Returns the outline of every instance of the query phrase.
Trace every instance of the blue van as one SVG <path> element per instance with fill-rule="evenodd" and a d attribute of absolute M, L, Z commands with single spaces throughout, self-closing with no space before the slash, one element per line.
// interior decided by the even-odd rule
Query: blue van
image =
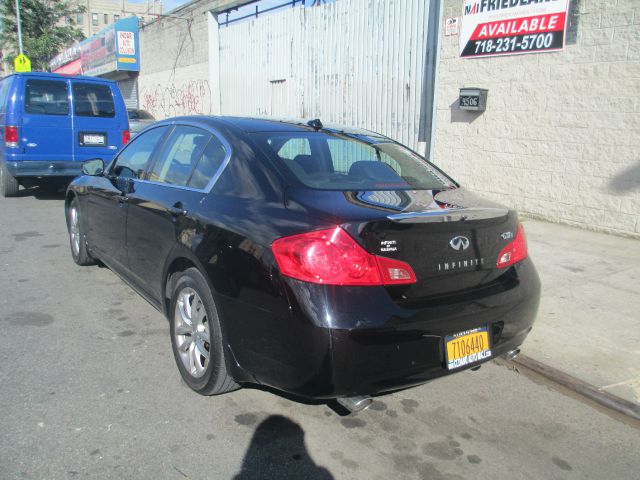
<path fill-rule="evenodd" d="M 40 72 L 12 74 L 0 80 L 0 196 L 9 197 L 17 194 L 19 184 L 28 185 L 43 183 L 49 179 L 67 180 L 80 174 L 82 161 L 99 157 L 108 162 L 130 138 L 128 118 L 124 102 L 117 84 L 111 81 L 95 77 L 69 76 Z"/>

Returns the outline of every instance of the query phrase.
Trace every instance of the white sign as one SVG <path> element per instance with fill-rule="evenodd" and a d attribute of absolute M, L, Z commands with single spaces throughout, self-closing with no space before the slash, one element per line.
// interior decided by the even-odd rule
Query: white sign
<path fill-rule="evenodd" d="M 445 19 L 445 36 L 458 35 L 459 31 L 459 27 L 460 21 L 459 17 L 450 17 Z"/>
<path fill-rule="evenodd" d="M 464 0 L 460 40 L 460 57 L 475 57 L 531 53 L 560 50 L 564 48 L 564 38 L 569 0 Z"/>
<path fill-rule="evenodd" d="M 117 39 L 118 47 L 118 55 L 135 55 L 135 41 L 134 32 L 124 31 L 118 31 L 118 41 Z"/>

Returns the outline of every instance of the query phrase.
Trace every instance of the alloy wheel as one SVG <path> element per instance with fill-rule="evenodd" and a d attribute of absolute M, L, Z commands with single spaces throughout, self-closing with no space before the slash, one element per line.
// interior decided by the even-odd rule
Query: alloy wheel
<path fill-rule="evenodd" d="M 194 378 L 201 378 L 205 373 L 209 364 L 210 354 L 210 328 L 204 304 L 196 291 L 188 286 L 179 291 L 174 314 L 174 329 L 173 333 L 176 347 L 185 370 Z"/>
<path fill-rule="evenodd" d="M 81 238 L 79 226 L 79 218 L 78 211 L 76 206 L 72 206 L 70 210 L 69 217 L 69 230 L 71 238 L 71 244 L 73 251 L 74 256 L 78 256 L 80 252 L 80 244 Z"/>

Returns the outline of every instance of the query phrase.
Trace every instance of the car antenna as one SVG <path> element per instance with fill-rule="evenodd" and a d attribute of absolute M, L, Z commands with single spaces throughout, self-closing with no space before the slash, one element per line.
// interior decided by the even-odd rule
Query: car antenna
<path fill-rule="evenodd" d="M 320 119 L 314 119 L 307 122 L 307 125 L 313 128 L 317 131 L 323 128 L 323 125 Z"/>

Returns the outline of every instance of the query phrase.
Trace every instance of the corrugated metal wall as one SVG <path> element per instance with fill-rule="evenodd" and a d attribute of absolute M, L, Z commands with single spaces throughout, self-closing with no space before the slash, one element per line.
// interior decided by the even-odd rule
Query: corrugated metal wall
<path fill-rule="evenodd" d="M 428 1 L 422 0 L 339 0 L 334 3 L 312 8 L 294 8 L 246 22 L 219 28 L 221 113 L 237 115 L 266 115 L 311 118 L 321 118 L 323 122 L 335 122 L 376 130 L 417 149 L 427 29 Z"/>

